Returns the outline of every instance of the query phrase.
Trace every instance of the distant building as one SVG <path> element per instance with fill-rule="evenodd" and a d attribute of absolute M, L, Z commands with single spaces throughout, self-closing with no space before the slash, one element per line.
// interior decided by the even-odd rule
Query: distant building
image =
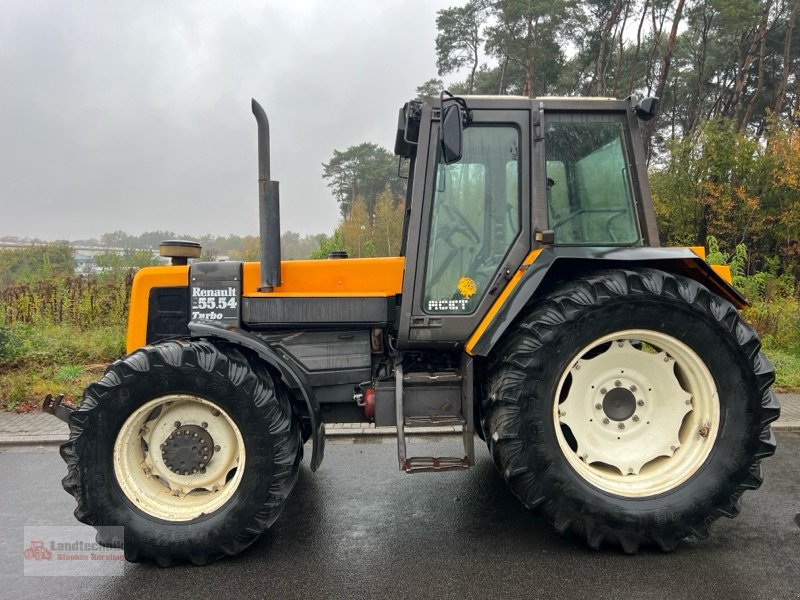
<path fill-rule="evenodd" d="M 75 273 L 80 274 L 88 274 L 96 271 L 97 267 L 94 256 L 92 256 L 83 253 L 76 249 L 73 249 L 73 257 L 75 261 Z"/>

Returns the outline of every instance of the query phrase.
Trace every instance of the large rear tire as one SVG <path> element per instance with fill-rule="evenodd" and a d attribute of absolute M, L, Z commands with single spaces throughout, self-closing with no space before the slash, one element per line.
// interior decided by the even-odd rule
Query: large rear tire
<path fill-rule="evenodd" d="M 62 485 L 77 501 L 76 518 L 98 529 L 98 542 L 103 543 L 107 526 L 124 526 L 124 549 L 127 560 L 153 559 L 162 566 L 185 561 L 202 564 L 243 551 L 277 519 L 297 478 L 301 452 L 299 427 L 285 392 L 276 384 L 263 364 L 231 347 L 203 341 L 171 341 L 141 349 L 110 365 L 102 379 L 86 388 L 82 405 L 70 418 L 71 439 L 60 448 L 69 470 Z"/>
<path fill-rule="evenodd" d="M 492 457 L 511 488 L 527 507 L 548 518 L 560 533 L 570 530 L 584 536 L 591 547 L 598 548 L 604 541 L 618 542 L 627 553 L 635 552 L 641 543 L 655 543 L 667 552 L 686 536 L 707 537 L 709 524 L 720 516 L 735 517 L 743 491 L 761 486 L 760 460 L 774 453 L 776 443 L 769 424 L 779 416 L 779 403 L 769 388 L 774 379 L 774 368 L 760 352 L 760 340 L 732 306 L 695 281 L 653 269 L 596 272 L 561 286 L 532 308 L 492 352 L 482 408 L 482 425 Z"/>

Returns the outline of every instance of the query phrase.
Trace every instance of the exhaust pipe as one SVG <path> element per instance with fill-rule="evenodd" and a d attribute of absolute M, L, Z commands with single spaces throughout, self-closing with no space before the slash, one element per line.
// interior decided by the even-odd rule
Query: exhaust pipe
<path fill-rule="evenodd" d="M 258 164 L 260 251 L 260 283 L 259 292 L 269 292 L 281 284 L 280 267 L 281 262 L 280 247 L 279 183 L 270 179 L 270 159 L 269 124 L 265 111 L 256 100 L 252 98 L 252 110 L 258 125 Z"/>

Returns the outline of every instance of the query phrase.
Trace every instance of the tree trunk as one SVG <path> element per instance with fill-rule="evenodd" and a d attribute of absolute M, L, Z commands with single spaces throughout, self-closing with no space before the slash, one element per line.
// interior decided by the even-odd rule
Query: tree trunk
<path fill-rule="evenodd" d="M 685 4 L 685 0 L 679 0 L 676 8 L 668 41 L 666 50 L 661 54 L 661 66 L 655 92 L 655 96 L 662 100 L 670 69 L 676 41 L 678 26 L 680 22 L 683 8 Z M 644 143 L 646 160 L 649 162 L 651 155 L 651 144 L 652 136 L 658 116 L 658 106 L 655 117 L 646 123 L 643 139 Z"/>
<path fill-rule="evenodd" d="M 706 11 L 704 6 L 702 31 L 700 33 L 700 45 L 699 54 L 695 63 L 697 74 L 697 83 L 695 91 L 695 96 L 690 101 L 685 134 L 692 131 L 699 125 L 703 108 L 703 101 L 705 97 L 705 87 L 706 67 L 709 45 L 709 34 L 714 15 L 709 15 Z"/>
<path fill-rule="evenodd" d="M 765 21 L 771 4 L 771 0 L 769 0 L 765 6 L 761 16 L 756 30 L 753 35 L 753 38 L 746 54 L 739 67 L 733 93 L 726 105 L 725 115 L 730 116 L 736 116 L 738 104 L 743 94 L 744 88 L 749 77 L 749 71 L 760 43 L 761 22 Z"/>
<path fill-rule="evenodd" d="M 594 89 L 595 83 L 599 83 L 598 89 L 600 95 L 605 95 L 605 85 L 604 76 L 607 61 L 606 54 L 610 35 L 619 18 L 622 6 L 622 0 L 616 0 L 611 12 L 601 31 L 600 44 L 595 64 L 595 73 L 589 87 L 590 95 Z"/>
<path fill-rule="evenodd" d="M 534 58 L 528 46 L 527 50 L 526 63 L 526 71 L 524 89 L 524 94 L 531 98 L 534 98 Z M 530 42 L 534 34 L 533 27 L 532 17 L 528 16 L 527 19 L 527 41 Z"/>
<path fill-rule="evenodd" d="M 618 46 L 618 56 L 614 74 L 614 83 L 612 96 L 617 97 L 622 78 L 622 67 L 624 55 L 624 35 L 628 19 L 630 15 L 631 3 L 626 1 L 625 10 L 620 28 L 619 27 Z"/>
<path fill-rule="evenodd" d="M 766 56 L 766 32 L 769 14 L 772 4 L 772 0 L 768 0 L 767 2 L 759 24 L 758 35 L 760 41 L 758 73 L 756 89 L 743 116 L 737 125 L 737 130 L 742 131 L 751 120 L 755 107 L 757 101 L 763 88 L 764 75 Z"/>
<path fill-rule="evenodd" d="M 479 49 L 481 42 L 480 31 L 477 25 L 476 28 L 472 30 L 472 66 L 469 78 L 468 89 L 468 94 L 472 94 L 474 90 L 476 73 L 479 63 Z"/>
<path fill-rule="evenodd" d="M 638 59 L 641 47 L 643 26 L 648 10 L 649 0 L 646 0 L 642 12 L 642 16 L 637 31 L 637 40 L 636 47 L 631 64 L 630 74 L 627 92 L 627 96 L 631 94 L 635 83 L 638 66 Z"/>
<path fill-rule="evenodd" d="M 792 58 L 791 53 L 793 32 L 799 5 L 800 7 L 800 0 L 795 0 L 793 7 L 787 22 L 787 29 L 784 43 L 783 64 L 781 76 L 773 110 L 776 115 L 779 115 L 783 107 L 783 103 L 789 75 Z"/>
<path fill-rule="evenodd" d="M 507 67 L 509 60 L 507 54 L 502 61 L 500 81 L 499 84 L 498 94 L 505 94 L 506 88 L 505 80 Z"/>
<path fill-rule="evenodd" d="M 655 3 L 651 6 L 652 24 L 652 29 L 651 33 L 653 40 L 653 44 L 648 52 L 646 73 L 647 87 L 647 95 L 653 94 L 653 81 L 655 77 L 654 70 L 654 60 L 656 52 L 661 56 L 661 37 L 666 18 L 666 8 L 661 17 L 660 22 L 657 22 L 656 13 L 656 6 Z"/>

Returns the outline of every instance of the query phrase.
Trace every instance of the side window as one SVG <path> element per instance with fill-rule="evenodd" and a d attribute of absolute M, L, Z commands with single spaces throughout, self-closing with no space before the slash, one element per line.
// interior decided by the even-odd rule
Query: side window
<path fill-rule="evenodd" d="M 624 147 L 622 124 L 613 122 L 552 122 L 547 125 L 545 133 L 545 147 L 547 178 L 547 195 L 549 226 L 555 231 L 556 243 L 567 244 L 589 244 L 620 245 L 637 243 L 640 239 Z"/>
<path fill-rule="evenodd" d="M 460 162 L 448 165 L 440 162 L 436 170 L 423 298 L 423 311 L 430 313 L 469 314 L 476 309 L 504 258 L 520 230 L 519 163 L 520 130 L 512 126 L 474 126 L 464 129 L 463 152 Z"/>

